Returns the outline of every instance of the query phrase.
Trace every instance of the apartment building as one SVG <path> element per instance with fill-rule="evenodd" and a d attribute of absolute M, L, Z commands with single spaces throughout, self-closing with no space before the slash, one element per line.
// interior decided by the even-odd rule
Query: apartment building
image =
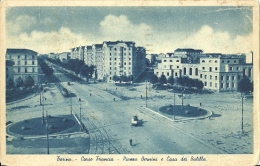
<path fill-rule="evenodd" d="M 114 81 L 113 80 L 113 76 L 115 75 L 119 76 L 123 75 L 128 76 L 132 76 L 135 78 L 137 78 L 145 68 L 146 52 L 145 48 L 141 47 L 136 47 L 134 42 L 130 41 L 105 41 L 101 44 L 94 44 L 91 46 L 84 46 L 84 50 L 83 55 L 79 56 L 80 54 L 80 47 L 72 48 L 71 51 L 72 58 L 83 58 L 84 62 L 88 65 L 92 65 L 96 66 L 97 73 L 98 79 L 110 82 Z"/>
<path fill-rule="evenodd" d="M 6 60 L 10 60 L 13 61 L 14 64 L 12 68 L 13 68 L 13 78 L 14 82 L 18 77 L 21 77 L 24 81 L 26 77 L 31 76 L 34 80 L 35 84 L 39 83 L 38 82 L 38 64 L 37 57 L 38 53 L 32 50 L 26 49 L 16 49 L 8 48 L 6 52 Z"/>
<path fill-rule="evenodd" d="M 162 62 L 158 64 L 158 68 L 154 70 L 154 74 L 156 74 L 159 78 L 163 73 L 168 79 L 169 76 L 176 78 L 176 77 L 187 76 L 191 78 L 201 80 L 204 84 L 204 88 L 217 91 L 228 91 L 237 90 L 237 85 L 239 80 L 244 76 L 248 76 L 251 81 L 253 78 L 253 63 L 246 63 L 245 59 L 246 59 L 245 55 L 226 55 L 218 53 L 204 54 L 202 50 L 187 49 L 177 49 L 171 57 L 162 58 Z"/>

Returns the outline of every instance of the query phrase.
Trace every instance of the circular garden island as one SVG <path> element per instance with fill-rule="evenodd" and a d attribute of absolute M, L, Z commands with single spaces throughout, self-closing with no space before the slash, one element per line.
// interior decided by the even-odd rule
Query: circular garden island
<path fill-rule="evenodd" d="M 72 115 L 69 115 L 65 116 L 59 116 L 51 117 L 53 116 L 48 116 L 47 120 L 48 122 L 46 126 L 46 117 L 44 117 L 44 124 L 43 122 L 43 118 L 41 117 L 28 119 L 21 121 L 13 123 L 7 126 L 7 134 L 12 135 L 34 136 L 38 135 L 38 136 L 42 135 L 46 135 L 47 129 L 49 134 L 60 133 L 66 133 L 72 129 L 77 123 Z"/>
<path fill-rule="evenodd" d="M 169 105 L 160 107 L 159 110 L 161 112 L 164 114 L 172 116 L 176 116 L 175 117 L 176 120 L 181 119 L 201 118 L 207 116 L 208 113 L 209 115 L 209 111 L 203 109 L 198 107 L 196 107 L 190 106 L 189 104 L 187 105 Z"/>

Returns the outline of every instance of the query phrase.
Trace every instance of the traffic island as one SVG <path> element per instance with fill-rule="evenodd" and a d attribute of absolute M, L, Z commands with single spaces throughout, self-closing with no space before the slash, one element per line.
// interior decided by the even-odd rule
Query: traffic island
<path fill-rule="evenodd" d="M 7 125 L 6 131 L 7 133 L 6 139 L 7 145 L 7 154 L 42 154 L 47 153 L 47 148 L 50 154 L 86 154 L 90 144 L 89 135 L 85 131 L 83 132 L 80 131 L 81 127 L 73 115 L 63 115 L 61 116 L 56 116 L 54 117 L 48 116 L 48 123 L 46 126 L 46 121 L 42 122 L 42 117 L 27 119 Z M 48 130 L 48 136 L 46 135 Z"/>
<path fill-rule="evenodd" d="M 208 110 L 203 109 L 199 107 L 190 106 L 189 104 L 185 105 L 169 105 L 163 106 L 159 108 L 159 112 L 172 119 L 176 121 L 188 120 L 197 119 L 206 118 L 211 116 L 212 114 L 212 112 Z"/>

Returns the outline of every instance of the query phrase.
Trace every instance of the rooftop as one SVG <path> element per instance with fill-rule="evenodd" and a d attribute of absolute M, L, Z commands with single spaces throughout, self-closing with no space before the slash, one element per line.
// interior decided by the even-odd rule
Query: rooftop
<path fill-rule="evenodd" d="M 6 52 L 6 54 L 38 54 L 38 53 L 32 50 L 28 49 L 24 49 L 12 48 L 8 48 Z"/>

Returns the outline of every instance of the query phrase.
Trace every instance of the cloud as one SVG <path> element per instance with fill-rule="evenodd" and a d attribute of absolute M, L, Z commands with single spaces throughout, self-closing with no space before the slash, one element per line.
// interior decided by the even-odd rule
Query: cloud
<path fill-rule="evenodd" d="M 83 35 L 74 33 L 68 28 L 64 27 L 63 27 L 59 29 L 59 31 L 46 32 L 38 31 L 33 31 L 30 33 L 22 33 L 18 36 L 10 36 L 7 41 L 7 46 L 10 48 L 28 48 L 36 51 L 40 53 L 48 53 L 53 52 L 58 53 L 62 52 L 69 51 L 70 48 L 75 47 L 81 45 L 84 43 L 88 42 L 87 38 L 84 38 Z"/>
<path fill-rule="evenodd" d="M 230 34 L 228 32 L 224 32 L 216 31 L 211 27 L 207 25 L 203 25 L 200 30 L 194 34 L 183 40 L 182 45 L 182 46 L 186 47 L 195 48 L 199 48 L 204 50 L 204 52 L 210 52 L 215 53 L 213 52 L 224 53 L 245 53 L 250 52 L 253 48 L 252 49 L 253 38 L 252 34 L 250 34 L 246 36 L 239 36 L 239 35 L 234 38 L 231 38 Z"/>
<path fill-rule="evenodd" d="M 122 15 L 118 16 L 118 17 L 113 15 L 109 15 L 105 17 L 103 21 L 100 22 L 100 31 L 101 35 L 104 40 L 119 40 L 134 41 L 138 41 L 139 43 L 143 43 L 148 34 L 152 32 L 152 27 L 146 24 L 142 23 L 137 25 L 130 22 L 126 16 Z"/>
<path fill-rule="evenodd" d="M 12 20 L 8 20 L 6 26 L 8 34 L 15 35 L 16 35 L 24 31 L 26 31 L 34 27 L 35 24 L 36 26 L 37 21 L 35 17 L 27 15 L 21 15 L 16 18 Z"/>

